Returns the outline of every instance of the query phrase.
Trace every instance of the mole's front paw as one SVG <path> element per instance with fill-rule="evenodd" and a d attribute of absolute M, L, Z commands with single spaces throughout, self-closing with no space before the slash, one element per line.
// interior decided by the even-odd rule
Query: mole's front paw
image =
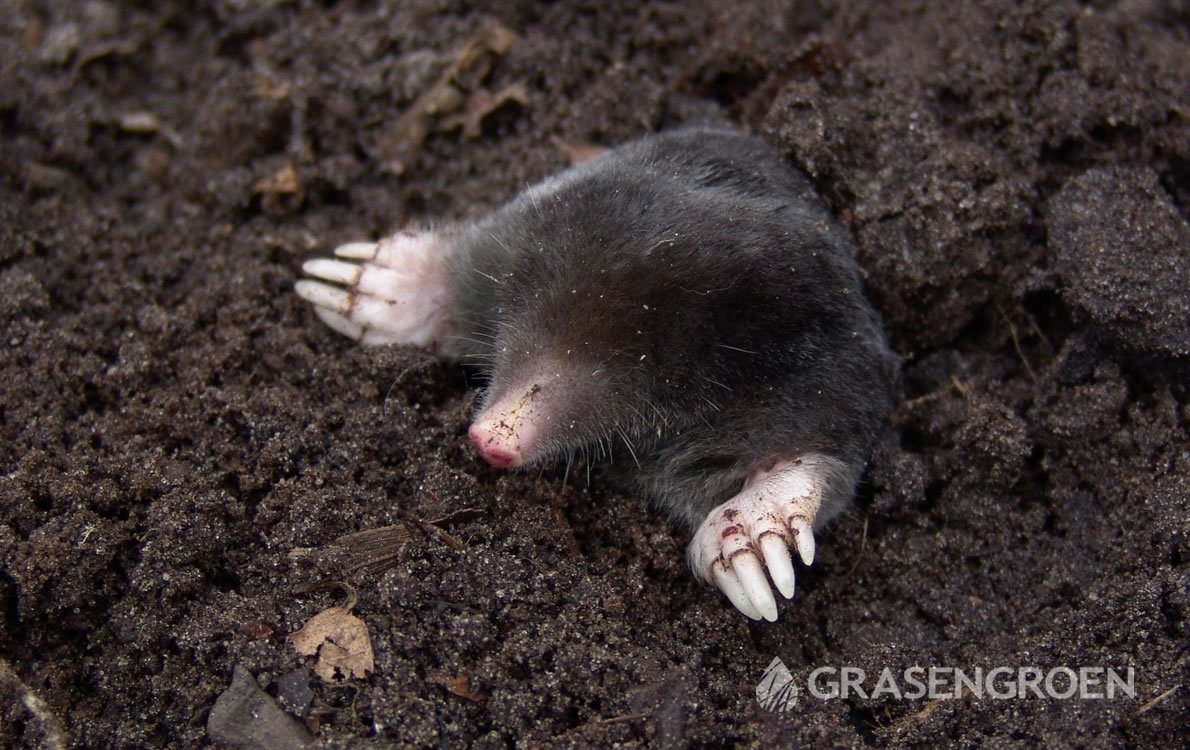
<path fill-rule="evenodd" d="M 301 268 L 312 278 L 299 281 L 295 286 L 296 292 L 313 305 L 317 316 L 331 328 L 364 344 L 408 344 L 430 347 L 440 344 L 445 331 L 445 261 L 448 248 L 439 236 L 432 233 L 403 231 L 376 243 L 353 243 L 337 247 L 334 253 L 338 259 L 321 258 L 308 261 Z"/>
<path fill-rule="evenodd" d="M 840 474 L 841 462 L 825 456 L 809 455 L 793 461 L 783 461 L 766 470 L 754 472 L 739 494 L 711 511 L 696 532 L 688 548 L 688 559 L 696 575 L 705 582 L 713 582 L 741 612 L 753 619 L 777 620 L 777 606 L 764 569 L 779 593 L 788 599 L 793 597 L 795 579 L 790 547 L 795 548 L 805 566 L 812 563 L 815 550 L 813 531 L 825 495 L 829 496 Z"/>

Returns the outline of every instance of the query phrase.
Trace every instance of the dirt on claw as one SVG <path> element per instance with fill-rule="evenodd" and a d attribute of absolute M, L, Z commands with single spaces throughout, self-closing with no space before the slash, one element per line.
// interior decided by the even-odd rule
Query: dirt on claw
<path fill-rule="evenodd" d="M 977 745 L 1175 746 L 1185 732 L 1190 472 L 1186 291 L 1190 58 L 1184 11 L 1162 2 L 707 2 L 505 3 L 131 3 L 50 0 L 7 4 L 0 26 L 0 570 L 1 746 L 198 747 L 208 743 L 207 716 L 234 676 L 276 715 L 298 713 L 318 746 Z M 822 533 L 814 567 L 798 568 L 796 600 L 775 624 L 749 622 L 686 572 L 681 533 L 579 466 L 542 473 L 502 473 L 480 463 L 466 437 L 472 397 L 462 372 L 410 349 L 362 348 L 321 325 L 292 290 L 303 261 L 420 219 L 478 216 L 567 162 L 552 142 L 612 145 L 647 131 L 706 116 L 726 116 L 762 134 L 808 172 L 856 235 L 868 287 L 906 364 L 899 444 L 882 449 L 861 485 L 859 506 Z M 1134 668 L 1135 699 L 901 701 L 887 695 L 821 701 L 803 694 L 793 712 L 762 709 L 754 689 L 776 657 L 796 680 L 815 668 L 998 667 Z M 365 530 L 400 525 L 411 533 L 385 565 L 354 568 L 355 609 L 373 638 L 375 671 L 341 685 L 322 684 L 284 639 L 313 615 L 341 603 L 338 566 L 301 594 L 287 554 Z M 468 132 L 437 126 L 407 138 L 392 124 L 439 81 L 492 14 L 517 36 L 454 88 L 453 113 L 482 112 Z M 220 737 L 260 736 L 268 728 L 221 725 Z M 526 94 L 494 109 L 476 106 L 511 90 Z"/>

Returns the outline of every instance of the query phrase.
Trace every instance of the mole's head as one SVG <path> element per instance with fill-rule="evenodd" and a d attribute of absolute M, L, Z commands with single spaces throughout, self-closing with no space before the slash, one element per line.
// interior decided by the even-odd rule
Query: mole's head
<path fill-rule="evenodd" d="M 482 398 L 469 434 L 485 461 L 497 467 L 514 467 L 570 453 L 584 445 L 609 449 L 609 441 L 620 441 L 665 421 L 671 387 L 682 374 L 670 327 L 680 328 L 682 323 L 667 319 L 664 283 L 632 277 L 613 257 L 601 253 L 598 259 L 571 252 L 566 267 L 539 257 L 526 259 L 507 279 L 500 295 L 503 314 L 496 322 L 489 385 Z"/>
<path fill-rule="evenodd" d="M 477 410 L 469 436 L 489 465 L 515 467 L 569 454 L 585 446 L 609 453 L 612 443 L 627 443 L 630 451 L 648 441 L 657 441 L 716 410 L 741 381 L 765 375 L 754 371 L 762 350 L 768 348 L 778 321 L 789 317 L 765 301 L 765 273 L 748 259 L 718 250 L 715 231 L 624 231 L 613 213 L 605 226 L 587 220 L 583 232 L 554 233 L 535 250 L 519 253 L 501 283 L 489 363 L 490 382 Z"/>

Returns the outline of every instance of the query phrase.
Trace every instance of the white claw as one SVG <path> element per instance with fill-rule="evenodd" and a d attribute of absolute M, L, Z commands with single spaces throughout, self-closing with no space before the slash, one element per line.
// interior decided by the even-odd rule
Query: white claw
<path fill-rule="evenodd" d="M 745 592 L 743 587 L 734 572 L 725 570 L 721 563 L 717 562 L 712 565 L 712 575 L 717 586 L 728 598 L 737 609 L 746 616 L 754 620 L 761 620 L 761 615 L 756 609 Z"/>
<path fill-rule="evenodd" d="M 343 290 L 320 282 L 305 280 L 300 280 L 295 285 L 295 290 L 299 296 L 313 304 L 343 315 L 351 309 L 351 295 Z"/>
<path fill-rule="evenodd" d="M 796 546 L 802 561 L 806 566 L 810 566 L 813 562 L 815 554 L 815 541 L 811 527 L 807 524 L 803 522 L 795 525 L 796 539 Z"/>
<path fill-rule="evenodd" d="M 314 306 L 314 311 L 318 318 L 333 330 L 350 338 L 358 340 L 363 336 L 365 332 L 363 327 L 351 321 L 347 318 L 333 311 L 323 307 L 318 306 Z"/>
<path fill-rule="evenodd" d="M 712 580 L 741 612 L 754 619 L 776 620 L 777 616 L 776 594 L 791 600 L 795 593 L 795 560 L 799 558 L 807 567 L 814 562 L 816 545 L 813 530 L 816 522 L 835 517 L 848 496 L 840 478 L 850 476 L 854 469 L 836 458 L 810 452 L 794 460 L 781 460 L 769 465 L 762 465 L 748 476 L 737 494 L 711 511 L 696 530 L 688 549 L 688 560 L 701 581 Z"/>
<path fill-rule="evenodd" d="M 759 561 L 754 553 L 749 552 L 735 556 L 732 560 L 732 567 L 755 609 L 769 622 L 775 622 L 777 618 L 777 607 L 769 585 Z"/>
<path fill-rule="evenodd" d="M 350 286 L 356 286 L 363 271 L 363 267 L 353 263 L 349 263 L 323 258 L 308 260 L 302 266 L 303 272 L 311 276 L 317 277 L 323 280 Z"/>
<path fill-rule="evenodd" d="M 364 242 L 356 242 L 342 245 L 338 247 L 334 250 L 334 254 L 338 257 L 352 259 L 371 260 L 375 258 L 377 253 L 378 243 Z"/>
<path fill-rule="evenodd" d="M 782 596 L 788 599 L 792 599 L 795 591 L 795 575 L 788 546 L 785 541 L 775 534 L 767 534 L 761 538 L 760 547 L 766 567 L 775 586 Z"/>

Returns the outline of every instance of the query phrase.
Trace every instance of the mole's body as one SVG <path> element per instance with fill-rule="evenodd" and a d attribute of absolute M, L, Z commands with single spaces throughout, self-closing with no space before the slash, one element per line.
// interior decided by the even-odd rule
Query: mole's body
<path fill-rule="evenodd" d="M 817 201 L 807 180 L 750 136 L 719 130 L 684 130 L 634 141 L 532 187 L 483 220 L 434 232 L 403 232 L 381 242 L 344 245 L 335 254 L 364 264 L 315 259 L 304 270 L 321 281 L 299 281 L 298 290 L 332 328 L 368 343 L 409 343 L 432 347 L 444 356 L 479 360 L 491 376 L 469 434 L 485 461 L 510 468 L 568 457 L 577 452 L 616 457 L 615 468 L 629 488 L 648 496 L 672 516 L 697 527 L 688 555 L 697 576 L 716 583 L 745 615 L 775 619 L 777 610 L 764 569 L 781 595 L 793 596 L 792 546 L 807 565 L 814 555 L 813 529 L 837 515 L 849 500 L 892 403 L 893 358 L 876 314 L 862 296 L 851 241 Z"/>

